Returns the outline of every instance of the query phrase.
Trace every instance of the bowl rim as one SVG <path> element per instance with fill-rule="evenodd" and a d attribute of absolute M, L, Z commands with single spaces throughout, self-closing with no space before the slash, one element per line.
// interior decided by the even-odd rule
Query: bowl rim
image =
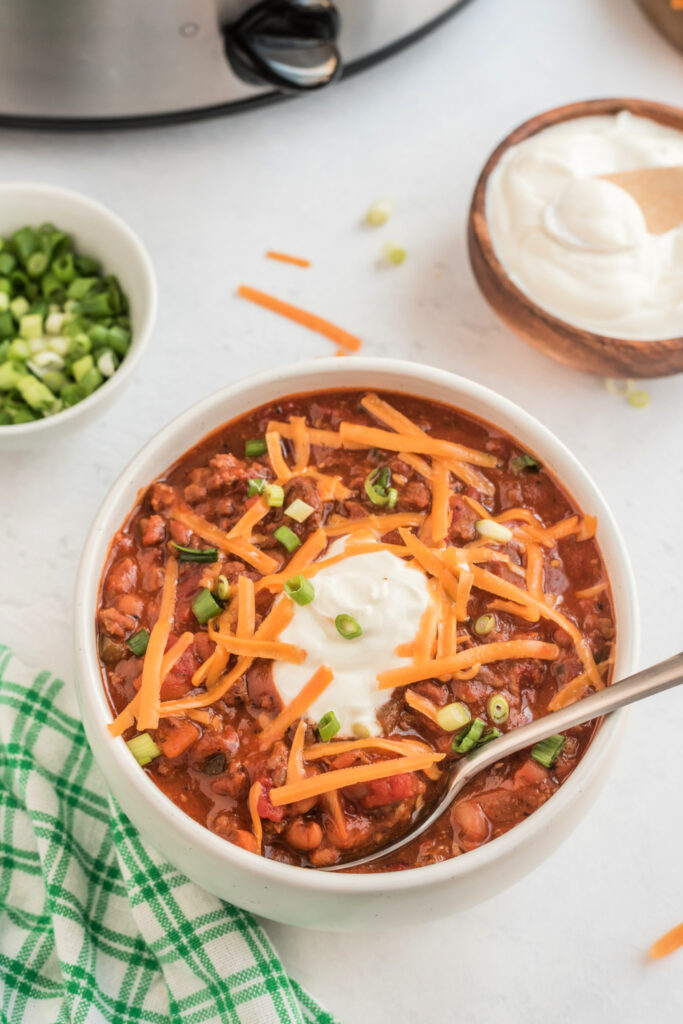
<path fill-rule="evenodd" d="M 489 178 L 508 149 L 545 129 L 564 122 L 584 117 L 616 114 L 625 111 L 683 132 L 683 109 L 661 102 L 628 97 L 608 97 L 577 101 L 541 111 L 524 121 L 503 137 L 488 157 L 477 179 L 468 214 L 468 233 L 476 240 L 483 258 L 496 279 L 500 288 L 510 300 L 530 308 L 535 316 L 554 332 L 570 342 L 593 347 L 620 347 L 625 357 L 683 352 L 683 334 L 649 341 L 605 335 L 576 326 L 546 310 L 517 286 L 497 256 L 489 228 L 486 207 L 486 195 Z"/>
<path fill-rule="evenodd" d="M 38 182 L 18 181 L 0 183 L 0 198 L 22 192 L 29 196 L 33 195 L 70 203 L 89 214 L 92 218 L 105 222 L 125 239 L 134 251 L 139 262 L 137 271 L 140 275 L 147 298 L 147 305 L 132 336 L 130 348 L 120 366 L 115 373 L 90 395 L 76 405 L 48 417 L 19 424 L 8 424 L 0 427 L 0 447 L 4 436 L 13 439 L 48 431 L 58 423 L 60 427 L 93 409 L 101 400 L 110 398 L 115 388 L 123 385 L 135 370 L 150 338 L 157 313 L 158 293 L 156 277 L 149 253 L 141 239 L 125 220 L 106 205 L 78 191 L 58 186 Z"/>
<path fill-rule="evenodd" d="M 445 370 L 400 360 L 358 356 L 309 360 L 260 372 L 222 389 L 187 408 L 149 440 L 116 479 L 97 512 L 84 545 L 76 581 L 74 616 L 77 693 L 83 717 L 96 720 L 102 731 L 112 768 L 135 788 L 144 811 L 162 816 L 178 836 L 178 845 L 201 847 L 203 854 L 247 872 L 263 881 L 307 892 L 343 895 L 381 895 L 462 880 L 494 861 L 511 856 L 516 849 L 549 829 L 565 807 L 579 797 L 608 755 L 620 732 L 623 712 L 615 712 L 605 720 L 576 769 L 551 798 L 526 819 L 495 840 L 467 853 L 438 863 L 391 872 L 348 874 L 303 868 L 269 860 L 235 846 L 192 819 L 167 797 L 131 758 L 121 737 L 112 738 L 105 726 L 113 719 L 105 693 L 96 647 L 95 616 L 102 562 L 97 553 L 101 543 L 108 545 L 119 522 L 111 529 L 106 519 L 119 491 L 131 487 L 165 443 L 187 430 L 195 430 L 193 441 L 183 447 L 186 451 L 219 426 L 203 427 L 203 416 L 226 409 L 224 421 L 230 420 L 229 406 L 244 390 L 282 384 L 281 397 L 297 393 L 297 380 L 313 373 L 323 381 L 325 390 L 334 389 L 334 376 L 355 370 L 365 379 L 394 373 L 406 382 L 406 393 L 419 394 L 421 384 L 447 387 L 453 394 L 452 406 L 465 408 L 454 396 L 463 391 L 472 404 L 483 403 L 490 412 L 492 425 L 501 412 L 519 423 L 519 441 L 529 431 L 550 453 L 564 463 L 591 493 L 601 529 L 611 533 L 616 553 L 609 575 L 619 572 L 623 585 L 624 618 L 629 620 L 619 632 L 617 662 L 623 659 L 628 672 L 636 669 L 640 645 L 639 610 L 634 576 L 624 542 L 611 510 L 593 480 L 572 453 L 550 430 L 514 402 L 485 386 Z M 145 488 L 151 480 L 146 478 L 135 486 Z M 96 759 L 104 755 L 102 746 L 94 752 Z M 370 386 L 362 383 L 338 387 Z M 86 597 L 92 588 L 92 600 Z"/>

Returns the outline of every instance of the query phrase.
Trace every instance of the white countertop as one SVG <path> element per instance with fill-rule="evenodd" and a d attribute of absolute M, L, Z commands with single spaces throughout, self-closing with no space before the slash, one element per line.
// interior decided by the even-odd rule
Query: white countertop
<path fill-rule="evenodd" d="M 653 401 L 641 411 L 607 394 L 602 381 L 561 368 L 520 342 L 498 323 L 478 293 L 467 262 L 463 228 L 472 187 L 486 154 L 511 127 L 541 109 L 577 99 L 621 94 L 675 102 L 683 97 L 683 58 L 666 45 L 628 0 L 514 0 L 478 0 L 418 46 L 324 95 L 235 117 L 171 128 L 93 135 L 2 132 L 1 179 L 43 180 L 80 189 L 117 209 L 147 241 L 160 279 L 160 312 L 153 342 L 133 385 L 107 414 L 83 435 L 30 456 L 0 456 L 0 638 L 25 658 L 71 677 L 70 603 L 76 567 L 85 532 L 108 487 L 145 440 L 180 410 L 221 385 L 272 363 L 331 353 L 330 343 L 233 297 L 242 280 L 319 312 L 364 337 L 366 354 L 399 356 L 452 369 L 508 394 L 557 432 L 595 476 L 618 517 L 633 559 L 643 612 L 643 665 L 679 651 L 683 634 L 683 466 L 680 376 L 646 384 Z M 515 888 L 459 918 L 379 935 L 321 935 L 277 925 L 267 927 L 290 970 L 348 1024 L 460 1020 L 483 1024 L 630 1024 L 679 1022 L 683 1015 L 683 954 L 651 964 L 644 954 L 654 938 L 683 919 L 682 693 L 673 691 L 633 710 L 626 743 L 607 788 L 589 817 L 559 852 Z M 377 197 L 393 197 L 397 213 L 385 230 L 373 232 L 358 225 L 367 207 Z M 376 266 L 382 241 L 389 238 L 407 247 L 409 260 L 397 269 Z M 308 256 L 315 266 L 305 272 L 263 259 L 270 247 Z"/>

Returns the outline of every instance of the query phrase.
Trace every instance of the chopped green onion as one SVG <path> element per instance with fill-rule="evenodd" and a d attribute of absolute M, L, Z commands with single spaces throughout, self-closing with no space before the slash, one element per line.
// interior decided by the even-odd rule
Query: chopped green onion
<path fill-rule="evenodd" d="M 269 484 L 264 487 L 264 495 L 266 500 L 266 504 L 270 507 L 282 507 L 284 500 L 284 490 L 280 485 L 274 484 Z"/>
<path fill-rule="evenodd" d="M 335 617 L 335 625 L 338 632 L 344 639 L 351 639 L 356 638 L 362 635 L 363 631 L 360 625 L 355 618 L 345 613 L 341 613 Z"/>
<path fill-rule="evenodd" d="M 436 721 L 439 726 L 446 731 L 454 732 L 466 726 L 471 720 L 471 713 L 467 705 L 461 702 L 453 702 L 439 709 L 436 715 Z"/>
<path fill-rule="evenodd" d="M 389 493 L 391 480 L 391 472 L 388 466 L 373 469 L 367 476 L 364 483 L 365 491 L 368 497 L 373 504 L 377 506 L 385 506 L 390 503 L 391 497 Z M 397 492 L 393 491 L 396 495 L 394 501 L 394 505 L 397 498 Z"/>
<path fill-rule="evenodd" d="M 323 742 L 327 742 L 333 738 L 340 730 L 340 724 L 334 711 L 329 711 L 320 718 L 318 725 L 318 730 L 320 737 Z"/>
<path fill-rule="evenodd" d="M 198 622 L 203 625 L 223 610 L 223 606 L 216 599 L 208 588 L 202 588 L 195 597 L 192 603 L 192 610 Z"/>
<path fill-rule="evenodd" d="M 485 743 L 497 738 L 501 735 L 500 731 L 496 728 L 491 728 L 485 731 L 485 722 L 476 716 L 465 731 L 460 733 L 452 742 L 452 749 L 456 752 L 462 754 L 470 753 L 475 749 Z"/>
<path fill-rule="evenodd" d="M 366 213 L 365 218 L 366 223 L 371 226 L 381 226 L 385 224 L 393 212 L 393 205 L 390 200 L 376 200 L 369 208 Z"/>
<path fill-rule="evenodd" d="M 30 374 L 20 378 L 17 384 L 17 389 L 28 406 L 32 409 L 41 412 L 48 412 L 52 410 L 57 400 L 55 396 L 43 382 Z"/>
<path fill-rule="evenodd" d="M 283 513 L 299 523 L 303 523 L 314 511 L 313 507 L 304 501 L 297 498 L 292 503 Z"/>
<path fill-rule="evenodd" d="M 52 266 L 52 272 L 59 282 L 63 284 L 68 284 L 75 278 L 75 272 L 73 255 L 70 253 L 64 253 L 54 260 Z"/>
<path fill-rule="evenodd" d="M 286 549 L 290 553 L 296 550 L 301 544 L 301 541 L 295 533 L 288 527 L 284 525 L 274 531 L 274 536 Z"/>
<path fill-rule="evenodd" d="M 302 606 L 310 603 L 314 599 L 315 591 L 311 582 L 302 574 L 297 574 L 284 583 L 284 591 L 294 602 Z"/>
<path fill-rule="evenodd" d="M 358 722 L 352 724 L 352 730 L 353 736 L 357 739 L 364 739 L 370 737 L 370 732 L 368 728 L 365 724 Z"/>
<path fill-rule="evenodd" d="M 265 438 L 248 440 L 245 443 L 245 457 L 256 457 L 265 454 L 268 450 Z"/>
<path fill-rule="evenodd" d="M 266 485 L 265 481 L 261 478 L 250 478 L 248 481 L 248 497 L 251 497 L 262 494 Z"/>
<path fill-rule="evenodd" d="M 77 383 L 80 383 L 88 371 L 94 368 L 94 361 L 92 355 L 86 354 L 75 361 L 72 365 L 71 370 L 74 378 Z"/>
<path fill-rule="evenodd" d="M 222 574 L 218 576 L 214 590 L 216 598 L 222 603 L 226 602 L 230 593 L 230 585 L 226 576 Z"/>
<path fill-rule="evenodd" d="M 148 629 L 142 628 L 128 639 L 127 644 L 133 654 L 139 657 L 143 656 L 146 652 L 150 635 Z"/>
<path fill-rule="evenodd" d="M 474 623 L 474 631 L 480 636 L 485 636 L 491 633 L 496 625 L 496 618 L 494 614 L 489 613 L 479 616 Z"/>
<path fill-rule="evenodd" d="M 539 472 L 542 467 L 541 463 L 533 456 L 527 453 L 514 457 L 510 461 L 510 467 L 513 472 L 518 475 L 526 469 L 534 473 Z"/>
<path fill-rule="evenodd" d="M 642 389 L 634 389 L 628 394 L 627 399 L 630 405 L 635 408 L 644 408 L 649 404 L 650 398 L 648 392 Z"/>
<path fill-rule="evenodd" d="M 503 524 L 499 523 L 492 519 L 481 519 L 476 522 L 475 526 L 479 535 L 487 539 L 502 543 L 506 543 L 513 539 L 513 534 L 511 530 Z"/>
<path fill-rule="evenodd" d="M 396 506 L 398 498 L 398 491 L 394 488 L 389 488 L 387 491 L 387 495 L 388 499 L 387 504 L 387 508 L 392 509 Z"/>
<path fill-rule="evenodd" d="M 395 265 L 399 265 L 403 263 L 407 256 L 406 249 L 392 242 L 387 242 L 383 247 L 383 251 L 384 255 L 389 262 Z"/>
<path fill-rule="evenodd" d="M 489 716 L 494 723 L 499 724 L 503 723 L 508 719 L 510 710 L 508 701 L 502 694 L 498 693 L 490 696 L 487 703 L 487 709 Z"/>
<path fill-rule="evenodd" d="M 174 542 L 171 543 L 175 547 L 179 554 L 179 562 L 212 563 L 218 561 L 218 553 L 216 548 L 196 549 L 198 548 L 185 547 Z"/>
<path fill-rule="evenodd" d="M 27 271 L 30 277 L 35 278 L 41 277 L 46 271 L 48 267 L 48 256 L 43 252 L 34 252 L 29 258 L 26 264 Z"/>
<path fill-rule="evenodd" d="M 127 741 L 127 745 L 136 759 L 140 766 L 144 766 L 161 755 L 161 751 L 152 738 L 148 733 L 143 733 Z"/>
<path fill-rule="evenodd" d="M 531 751 L 531 757 L 540 764 L 549 769 L 553 768 L 565 744 L 565 737 L 559 733 L 542 740 L 535 744 Z"/>

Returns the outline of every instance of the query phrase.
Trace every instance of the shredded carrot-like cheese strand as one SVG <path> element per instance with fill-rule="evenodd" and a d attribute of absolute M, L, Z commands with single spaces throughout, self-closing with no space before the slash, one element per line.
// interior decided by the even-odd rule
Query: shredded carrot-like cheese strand
<path fill-rule="evenodd" d="M 531 543 L 526 546 L 526 583 L 528 593 L 534 598 L 540 601 L 545 601 L 543 589 L 543 576 L 544 564 L 542 551 L 539 545 Z"/>
<path fill-rule="evenodd" d="M 248 804 L 252 825 L 252 829 L 256 840 L 257 848 L 256 852 L 260 855 L 262 849 L 263 829 L 261 819 L 258 810 L 258 803 L 262 790 L 261 783 L 257 781 L 252 784 L 249 791 Z"/>
<path fill-rule="evenodd" d="M 307 428 L 309 440 L 311 444 L 334 449 L 347 448 L 363 449 L 366 446 L 360 445 L 345 445 L 341 437 L 337 431 L 311 427 Z M 294 430 L 291 423 L 271 420 L 267 425 L 267 432 L 277 431 L 283 437 L 289 440 L 294 440 Z"/>
<path fill-rule="evenodd" d="M 407 688 L 404 694 L 404 700 L 412 709 L 423 715 L 435 723 L 439 707 L 427 698 Z"/>
<path fill-rule="evenodd" d="M 157 728 L 159 717 L 160 694 L 162 679 L 161 674 L 164 653 L 172 627 L 175 605 L 178 571 L 178 563 L 175 557 L 169 557 L 165 569 L 161 600 L 157 620 L 151 630 L 143 665 L 139 708 L 137 716 L 137 723 L 140 731 Z"/>
<path fill-rule="evenodd" d="M 291 745 L 288 761 L 286 780 L 287 785 L 291 785 L 304 778 L 305 776 L 303 761 L 303 748 L 306 731 L 306 724 L 303 718 L 298 723 Z"/>
<path fill-rule="evenodd" d="M 465 461 L 478 465 L 491 467 L 496 465 L 497 461 L 496 457 L 486 453 L 467 448 L 456 443 L 434 438 L 430 435 L 404 434 L 393 434 L 388 431 L 342 421 L 339 430 L 342 440 L 364 445 L 369 448 L 374 447 L 398 452 L 403 450 L 450 460 Z"/>
<path fill-rule="evenodd" d="M 584 671 L 573 679 L 557 692 L 547 706 L 550 711 L 558 710 L 571 704 L 583 696 L 586 690 L 593 684 L 588 671 Z M 599 673 L 603 674 L 612 663 L 611 658 L 603 662 L 596 666 Z"/>
<path fill-rule="evenodd" d="M 266 253 L 266 257 L 269 259 L 294 265 L 298 267 L 307 268 L 311 266 L 311 262 L 306 259 L 277 251 L 269 250 Z"/>
<path fill-rule="evenodd" d="M 161 678 L 162 682 L 182 656 L 194 640 L 194 634 L 188 631 L 182 634 L 169 650 L 164 654 L 161 667 Z M 112 736 L 116 737 L 122 734 L 128 728 L 134 724 L 140 700 L 139 690 L 129 703 L 119 714 L 113 722 L 108 724 L 108 729 Z"/>
<path fill-rule="evenodd" d="M 338 522 L 332 522 L 324 527 L 326 534 L 330 537 L 341 536 L 355 532 L 361 529 L 371 529 L 383 535 L 395 529 L 403 527 L 418 526 L 424 521 L 424 513 L 392 513 L 384 515 L 374 515 L 353 519 L 342 519 Z"/>
<path fill-rule="evenodd" d="M 471 571 L 462 571 L 458 579 L 456 601 L 456 616 L 459 622 L 464 622 L 469 618 L 468 611 L 468 604 L 471 592 L 474 576 Z"/>
<path fill-rule="evenodd" d="M 237 638 L 244 639 L 253 637 L 255 629 L 255 590 L 254 583 L 247 575 L 240 575 L 238 582 L 238 615 L 236 631 Z"/>
<path fill-rule="evenodd" d="M 576 532 L 579 528 L 579 519 L 578 515 L 573 515 L 545 529 L 547 534 L 557 540 L 568 536 Z"/>
<path fill-rule="evenodd" d="M 293 439 L 295 455 L 295 471 L 300 472 L 307 467 L 310 457 L 310 444 L 305 417 L 291 416 L 290 421 L 292 428 Z"/>
<path fill-rule="evenodd" d="M 244 657 L 239 659 L 231 670 L 225 675 L 210 689 L 203 693 L 191 695 L 174 701 L 162 702 L 160 711 L 163 716 L 171 716 L 184 713 L 188 708 L 199 708 L 209 706 L 222 698 L 241 677 L 252 663 L 253 657 Z M 281 600 L 276 603 L 255 634 L 253 639 L 270 640 L 277 636 L 292 619 L 294 612 L 294 604 L 290 601 Z"/>
<path fill-rule="evenodd" d="M 224 647 L 228 652 L 243 657 L 271 659 L 299 665 L 305 660 L 306 651 L 294 645 L 275 641 L 266 641 L 255 638 L 239 638 L 233 635 L 222 634 L 210 628 L 209 635 L 214 641 Z"/>
<path fill-rule="evenodd" d="M 285 582 L 293 576 L 307 569 L 322 552 L 327 545 L 328 539 L 325 530 L 321 528 L 311 534 L 290 560 L 285 570 L 279 573 L 263 577 L 256 585 L 256 590 L 268 589 L 275 591 L 281 590 Z"/>
<path fill-rule="evenodd" d="M 230 538 L 237 537 L 249 538 L 255 525 L 268 514 L 272 510 L 266 504 L 263 498 L 258 498 L 254 503 L 242 516 L 226 535 Z"/>
<path fill-rule="evenodd" d="M 283 482 L 289 480 L 292 475 L 291 471 L 285 460 L 282 451 L 280 433 L 273 431 L 265 434 L 268 453 L 272 468 L 277 478 Z"/>
<path fill-rule="evenodd" d="M 659 959 L 668 956 L 683 946 L 683 922 L 668 932 L 654 943 L 650 949 L 650 956 L 654 959 Z"/>
<path fill-rule="evenodd" d="M 421 618 L 418 630 L 414 640 L 414 647 L 413 660 L 419 664 L 431 657 L 436 641 L 438 614 L 439 608 L 437 602 L 430 597 L 426 608 Z"/>
<path fill-rule="evenodd" d="M 303 716 L 310 706 L 324 691 L 334 678 L 332 670 L 328 666 L 322 665 L 302 688 L 296 696 L 259 735 L 259 745 L 262 750 L 268 749 L 275 741 L 283 736 L 291 724 L 297 719 Z"/>
<path fill-rule="evenodd" d="M 360 766 L 329 771 L 320 775 L 310 777 L 291 786 L 282 786 L 271 789 L 269 796 L 273 806 L 281 806 L 311 797 L 320 795 L 330 790 L 344 788 L 348 786 L 401 774 L 422 770 L 444 758 L 443 754 L 427 754 L 395 758 Z"/>
<path fill-rule="evenodd" d="M 438 556 L 432 551 L 418 538 L 405 529 L 399 529 L 399 533 L 406 546 L 424 569 L 433 576 L 437 578 L 447 594 L 453 601 L 457 601 L 458 593 L 458 586 L 457 581 L 453 575 L 443 564 Z"/>
<path fill-rule="evenodd" d="M 545 660 L 554 660 L 560 651 L 557 645 L 540 641 L 520 639 L 483 644 L 461 651 L 450 657 L 432 660 L 419 665 L 411 665 L 381 672 L 377 676 L 380 690 L 408 685 L 417 682 L 471 667 L 475 664 L 488 664 L 496 661 L 527 658 L 535 658 Z"/>
<path fill-rule="evenodd" d="M 535 605 L 520 605 L 513 602 L 499 599 L 490 600 L 488 608 L 492 611 L 499 611 L 513 615 L 533 623 L 539 620 L 540 614 Z"/>
<path fill-rule="evenodd" d="M 605 581 L 584 589 L 575 591 L 574 596 L 580 599 L 590 599 L 597 596 L 607 589 L 607 584 Z"/>
<path fill-rule="evenodd" d="M 326 337 L 337 344 L 356 351 L 361 347 L 362 341 L 357 337 L 318 316 L 261 291 L 246 285 L 240 285 L 238 289 L 238 295 Z"/>
<path fill-rule="evenodd" d="M 337 755 L 352 751 L 369 749 L 401 754 L 414 753 L 433 755 L 433 749 L 426 742 L 411 738 L 400 738 L 396 739 L 380 737 L 372 737 L 363 739 L 345 740 L 335 740 L 327 742 L 313 744 L 303 750 L 303 756 L 305 761 L 313 761 L 336 757 Z"/>
<path fill-rule="evenodd" d="M 336 475 L 330 475 L 320 472 L 315 467 L 307 466 L 300 472 L 304 475 L 309 476 L 316 480 L 319 492 L 323 501 L 336 500 L 344 500 L 352 494 L 351 490 L 343 484 L 340 476 Z"/>
<path fill-rule="evenodd" d="M 223 531 L 206 520 L 189 511 L 176 507 L 171 512 L 172 517 L 190 529 L 204 540 L 223 550 L 233 554 L 245 561 L 262 573 L 272 573 L 278 564 L 275 559 L 260 550 L 243 538 L 231 537 Z"/>

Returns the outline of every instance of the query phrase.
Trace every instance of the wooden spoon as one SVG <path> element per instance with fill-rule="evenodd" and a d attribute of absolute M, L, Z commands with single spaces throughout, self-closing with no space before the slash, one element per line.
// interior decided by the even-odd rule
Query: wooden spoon
<path fill-rule="evenodd" d="M 683 166 L 655 167 L 614 173 L 600 176 L 605 180 L 612 182 L 628 192 L 640 206 L 644 216 L 648 232 L 660 235 L 683 224 Z"/>

